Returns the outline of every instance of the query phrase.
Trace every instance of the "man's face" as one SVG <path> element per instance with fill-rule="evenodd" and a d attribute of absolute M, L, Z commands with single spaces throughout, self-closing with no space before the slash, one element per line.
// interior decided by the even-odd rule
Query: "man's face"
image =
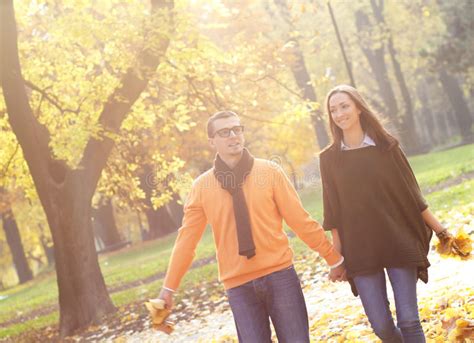
<path fill-rule="evenodd" d="M 222 157 L 240 155 L 243 151 L 245 139 L 244 139 L 243 131 L 236 135 L 234 131 L 230 131 L 229 137 L 220 137 L 219 132 L 221 130 L 227 131 L 230 129 L 235 128 L 235 131 L 240 131 L 235 127 L 239 127 L 241 125 L 239 119 L 235 117 L 230 117 L 226 118 L 218 119 L 213 122 L 213 129 L 214 137 L 209 138 L 209 142 L 212 148 L 214 148 L 218 154 Z"/>

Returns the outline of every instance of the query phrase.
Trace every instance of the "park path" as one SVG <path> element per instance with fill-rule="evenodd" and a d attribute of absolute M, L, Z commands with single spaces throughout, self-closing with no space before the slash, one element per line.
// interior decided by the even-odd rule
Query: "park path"
<path fill-rule="evenodd" d="M 360 305 L 359 299 L 353 296 L 347 283 L 329 283 L 323 267 L 317 266 L 310 266 L 309 262 L 297 261 L 295 265 L 301 277 L 309 314 L 312 340 L 317 341 L 337 342 L 344 334 L 348 338 L 357 338 L 363 341 L 374 341 L 375 337 L 371 332 Z M 235 339 L 236 334 L 232 315 L 225 301 L 219 309 L 205 316 L 197 314 L 195 318 L 187 321 L 181 321 L 176 324 L 174 333 L 169 336 L 149 329 L 136 333 L 125 334 L 117 340 L 124 342 L 229 342 Z M 431 309 L 429 304 L 438 303 L 447 295 L 462 295 L 474 287 L 474 259 L 462 261 L 454 258 L 442 258 L 432 250 L 429 257 L 432 264 L 429 271 L 430 280 L 428 284 L 418 282 L 418 289 L 421 318 Z M 431 329 L 426 327 L 432 324 L 423 324 L 426 332 Z M 347 334 L 348 327 L 351 332 Z M 391 300 L 393 305 L 393 294 Z"/>

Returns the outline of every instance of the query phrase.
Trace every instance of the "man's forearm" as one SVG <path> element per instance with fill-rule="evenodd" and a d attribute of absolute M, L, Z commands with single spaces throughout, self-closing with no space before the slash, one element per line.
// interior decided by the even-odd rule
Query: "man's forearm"
<path fill-rule="evenodd" d="M 340 253 L 341 253 L 341 244 L 339 236 L 337 229 L 333 229 L 331 230 L 332 236 L 332 242 L 335 249 Z M 329 265 L 330 269 L 334 269 L 340 266 L 344 263 L 344 258 L 342 255 L 340 261 L 333 265 Z"/>

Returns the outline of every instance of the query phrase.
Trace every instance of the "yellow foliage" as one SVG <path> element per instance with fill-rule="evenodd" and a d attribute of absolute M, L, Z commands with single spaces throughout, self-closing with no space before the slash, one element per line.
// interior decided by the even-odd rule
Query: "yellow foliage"
<path fill-rule="evenodd" d="M 471 237 L 466 233 L 462 227 L 461 227 L 455 236 L 449 237 L 445 239 L 439 240 L 436 246 L 437 252 L 446 257 L 449 256 L 459 256 L 462 258 L 468 258 L 472 251 L 472 247 L 473 243 Z"/>
<path fill-rule="evenodd" d="M 170 334 L 174 331 L 174 324 L 168 321 L 167 320 L 168 316 L 170 315 L 171 311 L 165 307 L 165 302 L 161 299 L 151 299 L 147 302 L 144 303 L 149 312 L 152 320 L 152 325 L 154 329 L 165 332 L 165 333 Z"/>

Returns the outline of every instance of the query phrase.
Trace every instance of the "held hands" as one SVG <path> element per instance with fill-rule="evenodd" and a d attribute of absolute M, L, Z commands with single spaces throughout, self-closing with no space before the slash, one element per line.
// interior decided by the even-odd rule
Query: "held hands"
<path fill-rule="evenodd" d="M 159 298 L 164 300 L 166 305 L 166 309 L 171 310 L 173 307 L 173 292 L 163 288 L 160 293 Z"/>
<path fill-rule="evenodd" d="M 340 282 L 347 281 L 346 272 L 346 270 L 344 264 L 341 264 L 341 265 L 337 267 L 330 270 L 329 275 L 329 279 L 333 282 Z"/>

